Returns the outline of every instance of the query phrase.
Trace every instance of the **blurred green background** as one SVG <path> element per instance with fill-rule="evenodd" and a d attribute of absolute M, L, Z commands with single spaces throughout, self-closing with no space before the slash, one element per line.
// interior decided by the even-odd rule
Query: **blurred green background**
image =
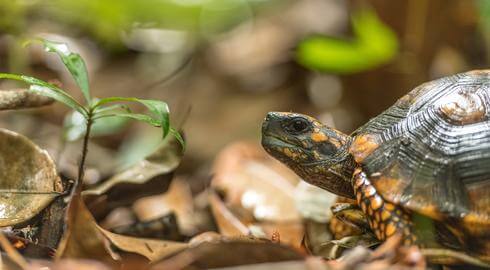
<path fill-rule="evenodd" d="M 226 144 L 240 140 L 259 141 L 261 122 L 266 112 L 275 110 L 294 111 L 313 115 L 345 132 L 349 132 L 388 107 L 398 98 L 422 82 L 471 69 L 488 68 L 490 56 L 490 1 L 450 0 L 411 0 L 401 1 L 379 0 L 352 1 L 330 0 L 117 0 L 50 0 L 0 0 L 0 72 L 23 73 L 60 83 L 74 95 L 81 97 L 72 81 L 56 57 L 43 52 L 40 46 L 21 47 L 25 38 L 40 37 L 65 43 L 83 56 L 88 66 L 94 96 L 133 96 L 163 100 L 169 102 L 173 124 L 183 128 L 187 141 L 187 152 L 181 170 L 188 175 L 204 175 L 216 154 Z M 91 156 L 96 181 L 113 168 L 126 165 L 153 147 L 159 131 L 142 125 L 115 120 L 98 127 L 92 152 L 99 153 Z M 48 108 L 20 112 L 2 112 L 0 125 L 26 134 L 56 154 L 67 146 L 59 146 L 57 131 L 64 124 L 73 128 L 67 109 L 58 104 Z M 12 82 L 1 81 L 0 89 L 20 87 Z"/>

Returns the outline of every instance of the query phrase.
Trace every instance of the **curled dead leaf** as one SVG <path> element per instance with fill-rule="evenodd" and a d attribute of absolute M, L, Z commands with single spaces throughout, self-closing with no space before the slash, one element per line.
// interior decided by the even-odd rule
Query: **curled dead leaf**
<path fill-rule="evenodd" d="M 260 220 L 276 222 L 285 222 L 300 221 L 300 216 L 295 206 L 295 187 L 299 180 L 299 178 L 283 165 L 269 156 L 255 144 L 247 143 L 235 143 L 224 149 L 217 158 L 214 167 L 214 171 L 215 175 L 212 180 L 212 186 L 217 189 L 223 191 L 226 196 L 226 202 L 234 206 L 238 206 L 251 212 L 256 219 Z"/>
<path fill-rule="evenodd" d="M 180 231 L 186 235 L 193 235 L 198 231 L 193 199 L 190 187 L 187 179 L 180 177 L 176 177 L 172 181 L 168 190 L 164 193 L 159 195 L 142 198 L 135 202 L 132 207 L 138 219 L 143 222 L 151 222 L 149 221 L 160 219 L 165 216 L 174 215 Z"/>
<path fill-rule="evenodd" d="M 147 196 L 156 195 L 165 192 L 169 187 L 174 171 L 180 163 L 183 152 L 181 144 L 172 136 L 167 136 L 167 139 L 165 139 L 154 153 L 127 169 L 117 174 L 95 187 L 85 190 L 82 194 L 89 207 L 94 215 L 98 220 L 106 215 L 112 209 L 123 206 L 128 206 L 138 199 Z"/>
<path fill-rule="evenodd" d="M 82 199 L 79 195 L 74 195 L 70 201 L 66 215 L 66 226 L 67 226 L 56 252 L 56 259 L 68 258 L 75 259 L 95 259 L 110 265 L 117 265 L 119 258 L 116 254 L 112 253 L 109 247 L 105 237 L 100 230 L 93 217 L 85 205 Z"/>
<path fill-rule="evenodd" d="M 187 247 L 186 243 L 130 237 L 112 233 L 100 227 L 86 207 L 80 196 L 75 195 L 71 200 L 67 214 L 67 228 L 58 248 L 56 255 L 58 259 L 66 258 L 91 259 L 95 259 L 109 265 L 116 266 L 123 262 L 123 259 L 118 252 L 120 250 L 130 253 L 141 255 L 147 258 L 151 261 L 156 260 L 174 253 Z"/>
<path fill-rule="evenodd" d="M 136 237 L 151 238 L 171 240 L 176 241 L 180 241 L 184 239 L 184 237 L 181 233 L 178 225 L 176 217 L 174 213 L 171 213 L 151 220 L 145 221 L 137 221 L 132 223 L 111 228 L 111 231 L 117 234 Z"/>
<path fill-rule="evenodd" d="M 5 129 L 0 129 L 0 225 L 1 227 L 14 225 L 25 221 L 33 217 L 46 207 L 49 203 L 63 192 L 63 188 L 54 163 L 46 151 L 40 148 L 24 136 Z"/>
<path fill-rule="evenodd" d="M 289 261 L 299 261 L 304 259 L 304 255 L 289 247 L 270 242 L 261 242 L 246 240 L 225 240 L 218 242 L 204 242 L 196 246 L 191 247 L 168 258 L 161 262 L 156 264 L 151 268 L 152 270 L 163 269 L 204 269 L 235 266 L 270 262 Z"/>
<path fill-rule="evenodd" d="M 222 234 L 230 236 L 235 235 L 251 234 L 272 239 L 277 239 L 284 244 L 289 244 L 295 247 L 300 248 L 304 232 L 301 215 L 296 207 L 295 194 L 299 178 L 286 167 L 270 157 L 259 147 L 255 144 L 240 142 L 231 145 L 223 150 L 217 158 L 214 165 L 215 176 L 213 177 L 211 185 L 223 195 L 223 199 L 215 194 L 210 197 L 210 205 L 217 224 Z"/>
<path fill-rule="evenodd" d="M 100 231 L 117 249 L 142 255 L 151 261 L 154 261 L 168 256 L 184 249 L 189 245 L 181 242 L 170 241 L 139 238 L 121 235 L 110 232 L 100 227 L 98 227 Z"/>
<path fill-rule="evenodd" d="M 224 204 L 215 192 L 210 192 L 209 198 L 211 209 L 220 233 L 226 236 L 232 236 L 247 235 L 251 233 L 247 226 L 230 211 Z"/>

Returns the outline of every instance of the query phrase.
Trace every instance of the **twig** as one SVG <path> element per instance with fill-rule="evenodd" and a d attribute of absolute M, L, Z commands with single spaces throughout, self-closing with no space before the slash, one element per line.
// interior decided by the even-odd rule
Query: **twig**
<path fill-rule="evenodd" d="M 460 262 L 486 268 L 490 268 L 490 264 L 487 263 L 479 259 L 460 252 L 455 251 L 447 249 L 435 249 L 437 248 L 432 249 L 428 248 L 429 249 L 422 249 L 421 252 L 423 255 L 429 258 L 429 261 L 436 260 L 440 259 L 442 263 L 448 258 L 457 260 Z"/>

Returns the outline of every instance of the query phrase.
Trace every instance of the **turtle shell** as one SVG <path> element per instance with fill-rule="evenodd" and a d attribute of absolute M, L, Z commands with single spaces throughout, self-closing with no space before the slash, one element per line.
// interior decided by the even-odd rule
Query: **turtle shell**
<path fill-rule="evenodd" d="M 490 230 L 490 175 L 490 70 L 468 72 L 443 78 L 421 85 L 399 100 L 390 108 L 361 127 L 353 133 L 354 140 L 350 150 L 356 161 L 360 164 L 379 193 L 384 199 L 416 212 L 438 219 L 454 218 L 467 224 L 483 225 Z"/>

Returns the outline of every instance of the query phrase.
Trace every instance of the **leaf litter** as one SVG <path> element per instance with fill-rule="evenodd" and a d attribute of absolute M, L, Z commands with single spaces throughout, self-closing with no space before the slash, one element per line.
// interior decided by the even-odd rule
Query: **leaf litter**
<path fill-rule="evenodd" d="M 190 176 L 174 176 L 182 156 L 181 144 L 171 137 L 160 145 L 155 152 L 125 170 L 120 171 L 99 184 L 86 186 L 82 195 L 69 195 L 64 189 L 53 162 L 45 152 L 23 137 L 6 130 L 1 136 L 10 136 L 27 144 L 24 156 L 37 161 L 43 169 L 37 170 L 51 177 L 50 189 L 43 189 L 47 181 L 36 181 L 41 186 L 27 186 L 33 192 L 22 195 L 27 196 L 43 195 L 47 201 L 37 206 L 37 210 L 21 222 L 13 221 L 14 233 L 3 246 L 3 250 L 9 250 L 5 255 L 5 264 L 26 269 L 137 269 L 267 269 L 274 266 L 283 269 L 400 269 L 411 267 L 424 270 L 425 261 L 417 248 L 395 248 L 400 242 L 388 241 L 373 252 L 369 245 L 356 246 L 367 241 L 359 235 L 335 241 L 329 230 L 329 209 L 334 200 L 315 190 L 305 192 L 300 180 L 290 171 L 266 155 L 260 148 L 249 143 L 238 143 L 225 148 L 214 163 L 214 174 L 208 187 L 197 191 L 192 189 Z M 27 237 L 51 217 L 45 214 L 54 203 L 48 204 L 58 197 L 64 199 L 66 208 L 61 208 L 64 225 L 60 238 L 52 249 L 30 241 Z M 8 244 L 25 259 L 25 264 L 8 248 Z M 26 177 L 20 177 L 17 184 L 21 186 L 29 184 Z M 37 249 L 36 253 L 23 251 L 27 246 Z M 16 189 L 6 186 L 5 190 L 15 193 Z M 16 173 L 29 175 L 29 171 L 22 170 Z M 126 213 L 118 216 L 113 214 L 119 211 Z M 108 219 L 112 216 L 117 218 L 115 222 Z M 24 245 L 24 249 L 18 243 L 19 238 Z M 305 203 L 307 197 L 314 202 Z M 21 229 L 28 233 L 20 234 Z M 116 226 L 110 224 L 125 224 Z"/>

